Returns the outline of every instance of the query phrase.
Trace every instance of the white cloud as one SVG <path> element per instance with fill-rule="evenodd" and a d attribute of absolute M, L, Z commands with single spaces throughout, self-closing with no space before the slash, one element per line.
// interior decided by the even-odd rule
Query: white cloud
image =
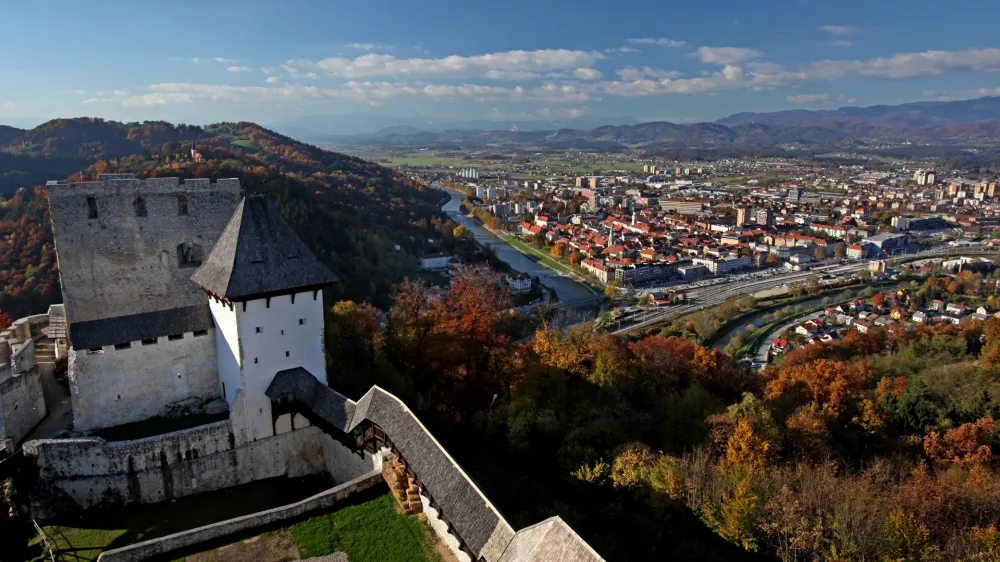
<path fill-rule="evenodd" d="M 12 102 L 3 102 L 0 106 L 0 107 L 7 108 L 15 108 L 16 106 L 17 105 Z"/>
<path fill-rule="evenodd" d="M 632 44 L 645 45 L 654 45 L 671 48 L 679 48 L 685 46 L 687 42 L 665 38 L 630 38 L 626 41 Z"/>
<path fill-rule="evenodd" d="M 829 33 L 837 35 L 846 35 L 853 34 L 856 30 L 853 26 L 839 25 L 823 25 L 818 27 L 819 30 Z"/>
<path fill-rule="evenodd" d="M 726 47 L 712 47 L 702 46 L 697 49 L 696 55 L 703 63 L 724 65 L 741 63 L 761 57 L 762 53 L 758 50 L 750 48 Z"/>
<path fill-rule="evenodd" d="M 582 101 L 590 99 L 590 93 L 580 85 L 564 83 L 565 84 L 545 83 L 531 91 L 530 98 L 542 101 L 559 102 Z"/>
<path fill-rule="evenodd" d="M 229 72 L 236 73 L 252 72 L 251 68 L 244 66 L 230 66 L 225 69 Z"/>
<path fill-rule="evenodd" d="M 88 98 L 90 99 L 83 100 L 81 104 L 88 105 L 93 105 L 98 104 L 111 103 L 115 101 L 115 100 L 108 98 Z"/>
<path fill-rule="evenodd" d="M 119 97 L 127 95 L 127 92 L 126 92 L 122 90 L 114 90 L 113 93 L 113 95 Z"/>
<path fill-rule="evenodd" d="M 198 57 L 194 57 L 190 59 L 192 63 L 196 64 L 200 63 L 200 60 L 202 60 Z"/>
<path fill-rule="evenodd" d="M 835 41 L 830 41 L 825 44 L 833 47 L 849 47 L 854 45 L 854 41 L 844 40 L 833 40 Z"/>
<path fill-rule="evenodd" d="M 221 57 L 213 57 L 212 60 L 218 63 L 225 64 L 230 64 L 238 62 L 238 59 L 227 58 Z"/>
<path fill-rule="evenodd" d="M 543 108 L 537 108 L 535 113 L 542 117 L 547 117 L 545 118 L 551 117 L 552 113 L 552 109 L 545 107 L 541 107 Z"/>
<path fill-rule="evenodd" d="M 559 49 L 527 51 L 519 50 L 471 56 L 454 55 L 438 59 L 418 58 L 401 59 L 387 54 L 366 54 L 353 59 L 333 57 L 317 61 L 299 60 L 287 61 L 286 66 L 321 70 L 331 75 L 349 78 L 376 77 L 448 77 L 452 78 L 491 77 L 498 79 L 510 79 L 511 73 L 540 73 L 591 67 L 605 56 L 600 53 Z"/>
<path fill-rule="evenodd" d="M 578 78 L 586 80 L 594 80 L 603 78 L 603 74 L 599 71 L 595 69 L 591 68 L 578 68 L 573 71 L 573 75 Z"/>
<path fill-rule="evenodd" d="M 647 78 L 661 79 L 666 78 L 677 78 L 682 74 L 677 71 L 668 71 L 652 68 L 647 66 L 640 69 L 633 67 L 622 68 L 615 71 L 622 80 L 631 81 Z"/>
<path fill-rule="evenodd" d="M 624 53 L 632 53 L 639 52 L 639 50 L 629 47 L 622 47 L 618 49 L 619 52 Z"/>
<path fill-rule="evenodd" d="M 951 101 L 972 99 L 989 96 L 1000 96 L 1000 87 L 983 88 L 950 92 L 938 92 L 931 90 L 924 90 L 922 95 L 934 98 L 940 101 Z"/>
<path fill-rule="evenodd" d="M 374 43 L 362 43 L 356 42 L 345 45 L 347 47 L 352 49 L 369 51 L 378 50 L 391 50 L 391 47 Z"/>
<path fill-rule="evenodd" d="M 586 113 L 586 110 L 582 108 L 571 108 L 566 111 L 567 117 L 574 119 L 578 118 L 582 116 Z"/>
<path fill-rule="evenodd" d="M 85 91 L 81 89 L 77 89 L 74 93 L 77 95 L 85 95 Z"/>
<path fill-rule="evenodd" d="M 814 94 L 803 94 L 787 96 L 787 101 L 798 104 L 807 104 L 828 103 L 835 97 L 828 93 L 816 93 Z"/>
<path fill-rule="evenodd" d="M 316 80 L 318 78 L 318 74 L 314 72 L 311 72 L 301 75 L 304 78 L 312 80 Z"/>
<path fill-rule="evenodd" d="M 269 76 L 269 77 L 265 79 L 265 83 L 272 84 L 279 83 L 281 79 L 277 76 Z"/>

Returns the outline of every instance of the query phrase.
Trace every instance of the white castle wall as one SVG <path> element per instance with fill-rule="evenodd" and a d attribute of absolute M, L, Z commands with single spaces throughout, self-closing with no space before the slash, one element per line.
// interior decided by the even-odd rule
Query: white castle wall
<path fill-rule="evenodd" d="M 235 416 L 243 415 L 240 426 L 246 428 L 246 438 L 251 440 L 265 438 L 274 434 L 270 401 L 264 393 L 278 371 L 299 367 L 305 368 L 322 383 L 327 383 L 323 333 L 323 299 L 321 291 L 310 291 L 230 304 L 213 300 L 210 306 L 217 328 L 227 340 L 217 346 L 222 362 L 219 369 L 219 379 L 226 383 L 227 399 Z"/>
<path fill-rule="evenodd" d="M 309 427 L 240 445 L 236 440 L 230 420 L 200 427 L 135 441 L 107 442 L 99 438 L 66 439 L 29 441 L 24 446 L 25 453 L 34 457 L 42 478 L 64 492 L 82 507 L 89 508 L 108 503 L 153 503 L 279 476 L 298 477 L 328 471 L 337 483 L 345 482 L 381 467 L 381 457 L 365 451 L 363 459 L 315 427 Z"/>
<path fill-rule="evenodd" d="M 238 391 L 242 388 L 241 367 L 241 359 L 238 334 L 237 315 L 235 310 L 226 304 L 216 299 L 210 299 L 209 303 L 215 326 L 216 351 L 218 366 L 218 376 L 220 383 L 224 387 L 223 398 L 232 406 Z"/>
<path fill-rule="evenodd" d="M 155 344 L 144 344 L 140 341 L 132 341 L 128 349 L 118 349 L 113 345 L 104 346 L 98 354 L 87 350 L 69 350 L 69 368 L 75 429 L 83 431 L 147 419 L 160 413 L 167 405 L 185 400 L 206 401 L 220 396 L 220 389 L 216 356 L 216 336 L 214 328 L 197 337 L 193 332 L 182 333 L 182 339 L 172 340 L 167 336 L 158 337 Z"/>

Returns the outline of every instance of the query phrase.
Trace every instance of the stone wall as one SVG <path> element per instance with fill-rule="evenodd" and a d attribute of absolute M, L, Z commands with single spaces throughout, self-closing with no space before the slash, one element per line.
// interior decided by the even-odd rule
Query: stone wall
<path fill-rule="evenodd" d="M 326 491 L 296 503 L 217 523 L 116 549 L 103 552 L 98 558 L 98 562 L 136 562 L 170 553 L 227 537 L 244 534 L 284 521 L 297 518 L 314 511 L 328 509 L 355 493 L 371 488 L 382 481 L 380 471 L 372 471 L 357 478 Z"/>
<path fill-rule="evenodd" d="M 0 376 L 0 439 L 9 439 L 16 443 L 22 439 L 44 418 L 47 413 L 39 370 L 37 367 L 24 372 L 12 374 L 9 365 L 1 365 L 0 372 L 5 373 Z"/>
<path fill-rule="evenodd" d="M 135 441 L 107 442 L 99 438 L 63 439 L 30 441 L 24 444 L 25 453 L 35 459 L 40 478 L 65 493 L 81 507 L 90 508 L 106 504 L 153 503 L 234 486 L 277 476 L 296 477 L 327 471 L 338 481 L 348 480 L 380 467 L 380 456 L 365 452 L 363 457 L 354 454 L 315 427 L 308 427 L 264 439 L 243 444 L 237 443 L 230 420 Z"/>
<path fill-rule="evenodd" d="M 129 342 L 129 347 L 122 349 L 115 345 L 104 346 L 100 351 L 82 350 L 69 350 L 70 387 L 73 401 L 74 428 L 80 432 L 143 420 L 161 413 L 168 405 L 182 403 L 198 405 L 220 396 L 215 337 L 215 329 L 209 329 L 205 334 L 184 333 L 179 340 L 166 335 L 157 338 L 155 343 L 138 341 Z"/>
<path fill-rule="evenodd" d="M 239 180 L 221 178 L 216 184 L 207 179 L 190 179 L 182 183 L 176 178 L 153 178 L 141 181 L 129 175 L 102 175 L 99 182 L 69 183 L 50 182 L 47 188 L 62 288 L 68 323 L 203 304 L 205 296 L 189 278 L 197 266 L 197 260 L 207 256 L 231 217 L 239 201 Z"/>

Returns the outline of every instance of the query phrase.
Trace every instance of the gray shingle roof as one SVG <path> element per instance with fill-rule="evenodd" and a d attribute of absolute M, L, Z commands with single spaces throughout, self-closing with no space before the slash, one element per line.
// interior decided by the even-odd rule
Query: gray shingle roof
<path fill-rule="evenodd" d="M 596 562 L 604 560 L 588 544 L 559 517 L 555 516 L 520 530 L 505 550 L 500 562 Z"/>
<path fill-rule="evenodd" d="M 290 400 L 308 408 L 333 426 L 346 433 L 350 433 L 349 426 L 355 411 L 355 403 L 344 396 L 334 391 L 315 378 L 310 372 L 303 368 L 298 367 L 293 369 L 284 370 L 277 373 L 265 393 L 268 398 L 273 401 Z"/>
<path fill-rule="evenodd" d="M 374 386 L 356 406 L 351 428 L 357 427 L 365 418 L 382 428 L 427 489 L 434 500 L 440 504 L 446 517 L 454 526 L 457 533 L 474 553 L 490 562 L 499 560 L 507 544 L 514 537 L 514 530 L 501 516 L 489 500 L 406 406 L 396 397 Z"/>
<path fill-rule="evenodd" d="M 208 329 L 214 326 L 208 303 L 192 306 L 75 323 L 71 324 L 69 328 L 70 341 L 75 350 L 82 350 L 135 341 Z"/>
<path fill-rule="evenodd" d="M 555 517 L 516 533 L 471 479 L 400 399 L 376 386 L 355 403 L 321 383 L 305 369 L 297 368 L 278 372 L 265 393 L 272 401 L 291 400 L 319 415 L 331 425 L 350 433 L 366 420 L 383 429 L 454 527 L 455 534 L 461 537 L 476 556 L 490 562 L 597 562 L 603 559 L 559 518 Z"/>
<path fill-rule="evenodd" d="M 298 289 L 317 288 L 336 282 L 337 278 L 319 261 L 295 233 L 272 203 L 262 194 L 248 194 L 241 202 L 208 257 L 190 278 L 204 289 L 217 296 L 234 300 L 244 300 L 265 295 L 285 293 Z"/>

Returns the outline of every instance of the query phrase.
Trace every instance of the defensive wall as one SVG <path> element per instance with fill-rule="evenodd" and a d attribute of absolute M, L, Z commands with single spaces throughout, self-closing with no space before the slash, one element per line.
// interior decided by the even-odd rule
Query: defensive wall
<path fill-rule="evenodd" d="M 274 477 L 299 477 L 327 471 L 336 482 L 346 482 L 381 467 L 381 456 L 368 452 L 354 453 L 301 418 L 293 430 L 261 440 L 240 444 L 229 420 L 190 429 L 132 441 L 109 442 L 97 437 L 27 441 L 22 448 L 39 469 L 39 478 L 83 508 L 132 503 L 155 503 L 235 486 Z M 51 497 L 33 506 L 33 514 L 43 519 L 53 514 L 54 507 L 44 503 L 55 499 Z"/>

